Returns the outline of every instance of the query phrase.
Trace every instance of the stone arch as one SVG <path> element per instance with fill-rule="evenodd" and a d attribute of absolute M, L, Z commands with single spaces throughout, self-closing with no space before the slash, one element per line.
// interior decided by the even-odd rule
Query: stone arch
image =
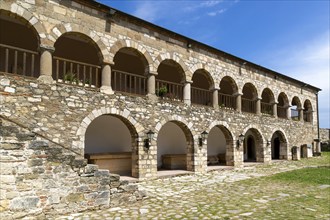
<path fill-rule="evenodd" d="M 127 39 L 125 40 L 119 40 L 114 43 L 110 49 L 110 51 L 111 61 L 114 62 L 114 58 L 117 52 L 123 48 L 127 47 L 128 48 L 132 48 L 139 52 L 146 60 L 148 65 L 148 71 L 155 73 L 157 69 L 154 69 L 153 66 L 153 60 L 151 56 L 145 47 L 137 42 Z"/>
<path fill-rule="evenodd" d="M 117 108 L 107 108 L 103 107 L 98 109 L 95 109 L 91 112 L 84 118 L 80 124 L 76 134 L 78 138 L 77 141 L 73 141 L 72 146 L 78 148 L 84 156 L 85 146 L 85 137 L 88 127 L 94 120 L 100 116 L 105 115 L 109 115 L 117 118 L 121 120 L 126 126 L 130 132 L 132 140 L 132 162 L 131 175 L 134 177 L 139 177 L 139 163 L 137 154 L 139 146 L 139 143 L 142 143 L 142 139 L 145 135 L 145 130 L 143 126 L 132 117 L 129 110 L 125 109 L 121 110 Z"/>
<path fill-rule="evenodd" d="M 264 88 L 261 94 L 261 113 L 266 114 L 273 115 L 273 106 L 275 102 L 275 100 L 274 93 L 267 87 L 265 88 Z"/>
<path fill-rule="evenodd" d="M 235 162 L 233 157 L 234 153 L 234 137 L 232 133 L 229 128 L 228 123 L 219 121 L 215 121 L 211 123 L 211 124 L 208 128 L 207 133 L 208 131 L 209 135 L 207 143 L 207 147 L 208 165 L 217 162 L 217 159 L 220 164 L 224 162 L 227 165 L 234 165 L 234 161 Z M 220 143 L 220 141 L 218 140 L 213 140 L 211 139 L 210 134 L 216 128 L 217 128 L 221 131 L 222 135 L 214 135 L 214 138 L 217 137 L 224 135 L 225 143 Z M 209 151 L 211 146 L 209 145 L 212 140 L 214 145 L 216 142 L 217 144 L 218 145 L 225 144 L 225 148 L 220 151 L 220 149 L 217 151 L 210 152 L 211 154 L 209 154 Z M 216 155 L 211 155 L 215 152 L 220 153 Z M 225 152 L 222 151 L 225 150 Z"/>
<path fill-rule="evenodd" d="M 118 54 L 124 54 L 120 52 L 127 52 L 125 53 L 132 55 L 130 56 L 135 56 L 139 58 L 140 63 L 142 63 L 144 67 L 143 74 L 141 75 L 148 75 L 150 67 L 149 62 L 143 54 L 138 50 L 132 47 L 121 47 L 115 54 L 113 60 L 114 66 L 113 64 L 112 68 L 117 70 L 121 70 L 121 69 L 117 69 L 116 67 L 118 63 L 118 57 L 117 59 Z M 121 71 L 123 71 L 133 73 L 140 75 L 142 73 L 137 73 L 133 71 L 138 71 L 135 69 L 142 69 L 140 68 L 136 68 L 136 66 L 134 70 L 134 63 L 130 69 L 131 70 L 126 70 L 127 68 L 124 70 Z M 121 67 L 126 67 L 120 61 L 121 65 Z M 126 61 L 125 63 L 127 67 L 127 60 L 124 61 Z M 131 59 L 132 59 L 132 57 L 128 58 Z"/>
<path fill-rule="evenodd" d="M 204 69 L 197 69 L 193 74 L 192 78 L 191 91 L 191 103 L 196 104 L 202 105 L 211 106 L 213 102 L 213 93 L 212 89 L 215 87 L 214 82 L 212 77 L 209 72 L 208 72 Z"/>
<path fill-rule="evenodd" d="M 0 9 L 0 60 L 0 72 L 4 72 L 14 74 L 38 78 L 40 75 L 40 54 L 41 36 L 39 32 L 41 27 L 37 30 L 38 26 L 33 26 L 34 22 L 31 23 L 31 20 L 26 20 L 30 17 L 25 16 L 5 10 Z"/>
<path fill-rule="evenodd" d="M 199 68 L 201 69 L 198 69 L 194 71 L 192 77 L 190 78 L 194 79 L 193 78 L 197 71 L 198 72 L 202 72 L 207 80 L 208 80 L 209 85 L 210 85 L 209 89 L 215 88 L 214 87 L 215 85 L 214 80 L 210 73 L 210 72 L 203 68 Z"/>
<path fill-rule="evenodd" d="M 267 156 L 268 156 L 267 150 L 264 147 L 265 140 L 261 132 L 260 131 L 261 129 L 254 125 L 249 125 L 244 129 L 242 134 L 245 136 L 243 147 L 244 156 L 244 160 L 247 161 L 251 160 L 253 161 L 260 162 L 264 162 L 268 160 Z M 254 146 L 250 146 L 254 148 L 249 150 L 248 142 L 251 137 L 253 138 Z M 249 152 L 251 152 L 251 150 L 254 151 L 254 158 L 249 158 Z"/>
<path fill-rule="evenodd" d="M 289 145 L 287 137 L 284 130 L 280 128 L 276 128 L 278 129 L 273 129 L 272 134 L 271 132 L 272 135 L 269 140 L 270 140 L 271 148 L 271 158 L 274 159 L 289 159 L 290 157 L 291 152 L 288 147 Z"/>
<path fill-rule="evenodd" d="M 241 103 L 243 112 L 256 113 L 257 109 L 257 99 L 259 99 L 258 92 L 257 88 L 252 83 L 248 82 L 249 83 L 245 83 L 242 89 Z"/>
<path fill-rule="evenodd" d="M 310 100 L 308 99 L 307 99 L 304 101 L 303 110 L 304 108 L 303 113 L 303 117 L 305 122 L 312 122 L 313 120 L 313 107 Z"/>
<path fill-rule="evenodd" d="M 157 56 L 154 62 L 154 70 L 156 70 L 157 71 L 159 66 L 163 61 L 168 60 L 172 60 L 178 64 L 182 68 L 184 76 L 184 81 L 191 81 L 192 77 L 192 74 L 185 63 L 183 61 L 177 53 L 170 53 L 166 52 L 168 53 L 164 53 Z"/>
<path fill-rule="evenodd" d="M 162 138 L 163 137 L 159 135 L 163 128 L 170 123 L 172 124 L 172 123 L 179 127 L 180 131 L 182 131 L 184 135 L 186 146 L 185 153 L 181 152 L 179 156 L 180 156 L 180 160 L 185 161 L 184 168 L 179 168 L 181 169 L 185 169 L 189 171 L 194 171 L 195 169 L 193 161 L 194 161 L 194 135 L 191 131 L 192 124 L 188 124 L 185 120 L 178 116 L 171 116 L 167 118 L 163 118 L 160 122 L 159 121 L 155 127 L 155 138 L 157 141 L 157 155 L 158 161 L 160 157 L 161 158 L 164 152 L 160 148 L 159 144 L 161 144 L 160 138 Z M 166 152 L 167 157 L 168 156 L 172 156 L 170 152 Z M 163 168 L 169 169 L 168 165 L 165 165 Z M 174 166 L 173 169 L 177 169 Z M 166 138 L 169 140 L 171 139 Z M 175 157 L 175 152 L 174 155 Z"/>
<path fill-rule="evenodd" d="M 294 121 L 299 121 L 301 117 L 301 113 L 302 105 L 300 100 L 299 97 L 295 96 L 292 98 L 291 105 L 291 119 L 296 120 Z"/>
<path fill-rule="evenodd" d="M 111 60 L 110 54 L 106 46 L 102 41 L 100 37 L 91 29 L 86 26 L 82 27 L 76 24 L 67 23 L 65 24 L 61 23 L 56 25 L 51 29 L 51 35 L 53 39 L 53 46 L 59 38 L 63 35 L 67 33 L 78 33 L 83 35 L 90 39 L 93 45 L 96 45 L 98 49 L 100 54 L 99 55 L 102 59 L 103 62 L 108 63 L 112 63 L 112 58 Z"/>
<path fill-rule="evenodd" d="M 120 116 L 126 120 L 132 130 L 135 130 L 137 137 L 135 138 L 139 138 L 144 136 L 144 129 L 142 125 L 138 122 L 130 115 L 130 110 L 126 109 L 121 110 L 116 108 L 107 108 L 101 107 L 103 108 L 95 109 L 84 118 L 80 124 L 76 134 L 78 137 L 78 141 L 73 142 L 72 145 L 76 147 L 82 151 L 83 152 L 85 144 L 85 143 L 84 139 L 87 128 L 93 120 L 102 115 L 107 115 L 107 114 Z"/>
<path fill-rule="evenodd" d="M 37 35 L 39 44 L 47 45 L 46 33 L 47 33 L 45 28 L 40 20 L 36 17 L 30 12 L 21 6 L 16 4 L 17 3 L 13 3 L 10 8 L 6 8 L 7 5 L 9 6 L 9 4 L 2 4 L 4 5 L 1 6 L 5 8 L 0 9 L 0 15 L 2 14 L 6 14 L 10 16 L 14 17 L 18 19 L 23 20 L 30 25 L 31 28 L 32 26 L 34 31 Z"/>

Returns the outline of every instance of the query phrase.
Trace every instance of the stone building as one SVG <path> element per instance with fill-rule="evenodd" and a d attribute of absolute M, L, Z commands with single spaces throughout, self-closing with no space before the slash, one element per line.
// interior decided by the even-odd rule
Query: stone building
<path fill-rule="evenodd" d="M 250 162 L 268 163 L 274 160 L 289 160 L 300 156 L 300 148 L 304 156 L 310 156 L 311 149 L 317 145 L 318 135 L 317 95 L 320 89 L 160 27 L 91 0 L 6 0 L 0 2 L 0 53 L 1 149 L 1 211 L 8 214 L 14 211 L 23 215 L 28 213 L 79 210 L 101 206 L 108 206 L 113 195 L 128 189 L 118 184 L 116 174 L 132 176 L 141 180 L 157 177 L 161 170 L 173 169 L 204 173 L 214 165 L 240 166 Z M 292 147 L 299 150 L 297 155 L 292 155 Z"/>

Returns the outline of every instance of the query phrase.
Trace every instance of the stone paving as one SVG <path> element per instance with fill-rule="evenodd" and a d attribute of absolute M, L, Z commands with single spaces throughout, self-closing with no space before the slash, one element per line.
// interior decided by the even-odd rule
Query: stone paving
<path fill-rule="evenodd" d="M 66 216 L 57 217 L 56 219 L 160 219 L 260 219 L 252 216 L 259 211 L 265 211 L 272 201 L 284 201 L 290 194 L 285 190 L 276 188 L 272 188 L 271 193 L 266 189 L 261 189 L 257 187 L 234 184 L 238 181 L 257 177 L 270 175 L 275 173 L 287 171 L 304 167 L 304 165 L 287 161 L 281 161 L 269 165 L 259 164 L 255 164 L 238 169 L 213 171 L 203 175 L 187 175 L 149 181 L 145 181 L 137 183 L 140 190 L 144 190 L 147 196 L 143 201 L 118 207 L 114 207 L 107 209 L 81 213 L 76 213 Z M 266 219 L 287 219 L 285 213 L 275 213 L 270 209 Z M 317 216 L 317 219 L 330 219 L 330 212 L 327 216 Z M 313 213 L 317 208 L 309 207 L 309 211 Z M 328 199 L 325 197 L 319 196 L 319 199 Z M 305 218 L 297 216 L 296 220 Z M 326 185 L 321 187 L 325 188 L 330 187 Z M 300 194 L 294 196 L 305 196 Z"/>

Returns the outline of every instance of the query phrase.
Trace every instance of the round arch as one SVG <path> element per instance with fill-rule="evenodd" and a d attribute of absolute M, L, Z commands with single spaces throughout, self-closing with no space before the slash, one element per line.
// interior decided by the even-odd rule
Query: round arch
<path fill-rule="evenodd" d="M 2 9 L 0 11 L 0 59 L 1 57 L 0 66 L 0 72 L 3 72 L 21 75 L 33 77 L 38 77 L 40 74 L 40 60 L 39 56 L 40 40 L 40 35 L 36 27 L 23 17 L 15 13 L 12 13 Z"/>
<path fill-rule="evenodd" d="M 85 155 L 85 140 L 86 132 L 91 123 L 96 119 L 101 116 L 105 115 L 109 115 L 116 118 L 121 120 L 125 124 L 131 135 L 132 150 L 131 163 L 132 164 L 131 175 L 134 177 L 139 177 L 139 172 L 137 164 L 139 163 L 138 158 L 135 154 L 138 150 L 139 137 L 143 137 L 145 130 L 143 126 L 139 123 L 130 115 L 130 111 L 126 109 L 122 110 L 115 108 L 99 108 L 101 109 L 96 109 L 89 113 L 82 121 L 76 133 L 77 141 L 73 141 L 72 146 L 78 148 L 82 153 L 82 155 Z"/>
<path fill-rule="evenodd" d="M 213 96 L 212 90 L 214 87 L 214 82 L 209 72 L 208 72 L 204 69 L 199 69 L 194 72 L 192 77 L 191 92 L 191 102 L 195 104 L 204 105 L 208 105 L 208 106 L 212 105 L 213 100 L 212 98 L 212 94 Z"/>
<path fill-rule="evenodd" d="M 310 100 L 308 99 L 307 98 L 304 102 L 303 109 L 304 109 L 303 111 L 304 121 L 307 122 L 312 122 L 313 120 L 313 108 Z"/>
<path fill-rule="evenodd" d="M 112 59 L 110 59 L 110 54 L 106 46 L 102 41 L 100 37 L 92 30 L 85 26 L 83 28 L 80 26 L 76 24 L 69 24 L 71 23 L 64 24 L 60 23 L 62 24 L 58 24 L 53 27 L 50 34 L 51 34 L 54 40 L 54 45 L 60 37 L 66 34 L 70 33 L 74 33 L 81 34 L 81 36 L 85 36 L 86 39 L 97 48 L 101 61 L 105 63 L 112 63 Z"/>
<path fill-rule="evenodd" d="M 233 109 L 236 109 L 236 94 L 238 94 L 238 87 L 235 81 L 232 77 L 227 75 L 222 78 L 219 85 L 220 89 L 218 93 L 219 106 L 221 107 L 225 107 Z"/>
<path fill-rule="evenodd" d="M 181 68 L 183 72 L 184 78 L 183 76 L 183 81 L 191 81 L 192 75 L 192 74 L 189 70 L 185 63 L 182 60 L 178 54 L 174 53 L 164 53 L 157 56 L 154 62 L 154 70 L 158 71 L 158 69 L 162 62 L 167 60 L 171 60 L 178 64 Z"/>
<path fill-rule="evenodd" d="M 301 117 L 301 112 L 300 110 L 302 109 L 302 105 L 300 100 L 299 97 L 295 96 L 292 98 L 291 105 L 291 119 L 297 121 L 299 121 Z"/>
<path fill-rule="evenodd" d="M 245 83 L 242 89 L 242 93 L 243 95 L 241 97 L 242 106 L 242 110 L 243 112 L 256 113 L 256 101 L 258 98 L 258 94 L 257 89 L 252 83 L 248 82 L 249 83 Z"/>
<path fill-rule="evenodd" d="M 157 153 L 158 169 L 182 169 L 190 171 L 194 170 L 193 162 L 194 158 L 193 156 L 194 152 L 194 137 L 190 130 L 189 125 L 179 118 L 175 117 L 170 117 L 168 121 L 164 119 L 156 125 L 155 130 L 155 139 L 157 139 Z M 180 119 L 175 121 L 175 118 Z"/>
<path fill-rule="evenodd" d="M 265 162 L 266 156 L 266 151 L 264 148 L 264 142 L 265 144 L 264 138 L 261 133 L 259 129 L 257 127 L 250 125 L 244 129 L 243 134 L 245 138 L 244 139 L 243 147 L 244 157 L 244 161 L 249 162 L 254 162 L 252 161 L 259 162 Z"/>
<path fill-rule="evenodd" d="M 215 122 L 210 126 L 208 130 L 209 133 L 207 141 L 207 165 L 215 165 L 220 164 L 233 165 L 234 163 L 233 158 L 230 156 L 233 155 L 234 149 L 234 139 L 232 134 L 228 128 L 225 123 L 217 123 Z"/>
<path fill-rule="evenodd" d="M 273 105 L 275 102 L 274 94 L 273 93 L 269 88 L 264 88 L 261 94 L 261 113 L 272 115 L 273 115 Z"/>
<path fill-rule="evenodd" d="M 112 58 L 111 60 L 114 62 L 115 62 L 114 58 L 119 51 L 124 48 L 132 48 L 139 52 L 139 54 L 143 56 L 147 63 L 146 64 L 148 69 L 145 71 L 156 72 L 157 69 L 154 68 L 152 64 L 153 64 L 153 60 L 151 56 L 147 50 L 144 46 L 134 41 L 130 40 L 126 39 L 128 40 L 119 40 L 114 43 L 110 49 L 110 54 Z"/>
<path fill-rule="evenodd" d="M 31 27 L 38 37 L 38 41 L 39 45 L 38 46 L 41 44 L 48 45 L 44 42 L 48 40 L 43 36 L 46 36 L 46 30 L 38 18 L 24 8 L 19 5 L 16 5 L 16 10 L 11 10 L 11 8 L 6 8 L 7 4 L 4 4 L 1 6 L 5 8 L 1 9 L 0 10 L 0 16 L 9 16 L 23 21 Z"/>
<path fill-rule="evenodd" d="M 272 132 L 271 143 L 271 159 L 273 160 L 288 159 L 290 151 L 288 149 L 289 144 L 288 143 L 287 138 L 283 129 L 276 129 Z"/>

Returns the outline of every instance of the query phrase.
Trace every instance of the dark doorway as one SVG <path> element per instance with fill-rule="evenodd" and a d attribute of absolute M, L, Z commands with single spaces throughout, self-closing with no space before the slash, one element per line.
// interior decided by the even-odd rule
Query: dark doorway
<path fill-rule="evenodd" d="M 280 140 L 278 137 L 274 139 L 273 144 L 273 148 L 272 159 L 280 159 Z"/>
<path fill-rule="evenodd" d="M 253 137 L 249 136 L 247 140 L 247 160 L 250 161 L 255 161 L 256 159 L 255 146 L 255 142 Z"/>

